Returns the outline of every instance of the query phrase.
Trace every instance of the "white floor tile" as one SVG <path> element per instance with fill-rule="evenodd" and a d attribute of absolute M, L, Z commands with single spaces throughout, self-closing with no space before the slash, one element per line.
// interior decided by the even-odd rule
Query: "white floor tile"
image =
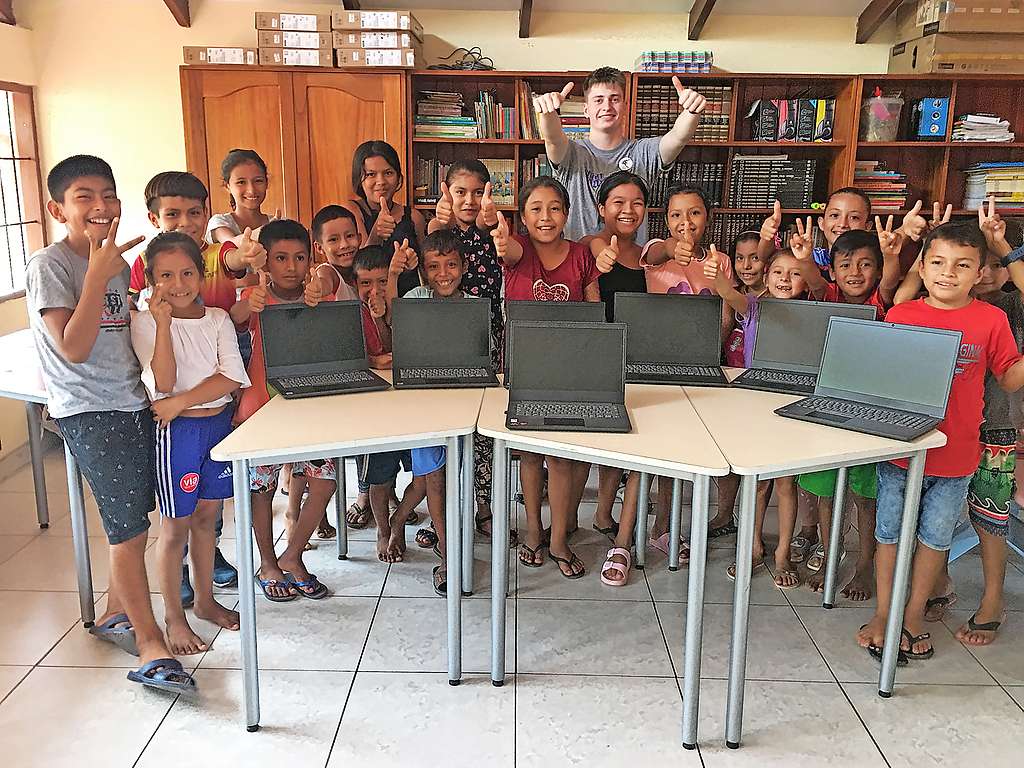
<path fill-rule="evenodd" d="M 44 458 L 44 467 L 47 496 L 62 495 L 66 498 L 68 493 L 63 449 L 56 451 L 48 452 Z M 34 484 L 31 464 L 26 464 L 6 478 L 0 484 L 0 492 L 34 493 Z"/>
<path fill-rule="evenodd" d="M 72 541 L 70 537 L 40 535 L 0 565 L 0 590 L 24 590 L 77 591 L 78 587 Z M 89 545 L 93 585 L 97 592 L 107 590 L 109 575 L 109 547 L 105 538 L 90 538 Z"/>
<path fill-rule="evenodd" d="M 984 582 L 980 552 L 977 548 L 959 558 L 950 565 L 950 573 L 958 598 L 957 608 L 973 611 L 979 605 L 984 589 Z M 1024 573 L 1014 568 L 1007 568 L 1004 586 L 1004 598 L 1008 611 L 1024 611 Z"/>
<path fill-rule="evenodd" d="M 1024 686 L 1008 686 L 1004 688 L 1009 694 L 1018 704 L 1024 711 Z"/>
<path fill-rule="evenodd" d="M 0 625 L 0 664 L 23 665 L 37 663 L 81 617 L 77 595 L 65 592 L 0 591 L 0 616 L 4 617 Z"/>
<path fill-rule="evenodd" d="M 384 586 L 384 597 L 418 597 L 423 598 L 436 597 L 433 587 L 433 569 L 441 562 L 430 548 L 421 549 L 411 544 L 402 563 L 393 564 L 387 572 L 387 580 Z M 472 599 L 490 599 L 491 552 L 489 543 L 474 545 L 473 590 Z M 369 545 L 375 563 L 375 545 Z M 511 570 L 510 574 L 515 580 L 515 572 Z"/>
<path fill-rule="evenodd" d="M 545 558 L 544 564 L 539 569 L 525 566 L 516 559 L 518 579 L 517 592 L 518 599 L 530 599 L 537 598 L 610 601 L 626 600 L 651 602 L 651 595 L 643 576 L 644 572 L 631 568 L 626 586 L 614 587 L 603 584 L 601 580 L 601 570 L 606 559 L 609 548 L 607 544 L 587 545 L 572 545 L 572 550 L 586 565 L 586 576 L 576 580 L 565 578 L 558 564 L 548 559 L 548 549 L 541 551 Z"/>
<path fill-rule="evenodd" d="M 0 535 L 0 563 L 2 563 L 11 557 L 33 540 L 37 536 L 33 535 Z"/>
<path fill-rule="evenodd" d="M 1008 612 L 1007 619 L 1003 621 L 993 643 L 986 646 L 970 646 L 961 644 L 953 638 L 960 645 L 971 655 L 1002 685 L 1024 685 L 1024 614 L 1017 612 Z M 972 610 L 952 610 L 943 622 L 953 634 L 970 619 L 973 614 Z"/>
<path fill-rule="evenodd" d="M 0 491 L 0 509 L 4 510 L 0 517 L 0 535 L 36 535 L 42 532 L 39 526 L 33 493 Z M 54 527 L 56 521 L 68 515 L 68 508 L 66 496 L 62 498 L 53 494 L 48 494 L 49 503 L 50 529 Z"/>
<path fill-rule="evenodd" d="M 514 759 L 514 711 L 516 682 L 510 677 L 503 688 L 493 688 L 487 680 L 472 679 L 457 687 L 449 686 L 445 675 L 359 672 L 356 678 L 327 768 L 346 768 L 357 765 L 361 768 L 405 768 L 411 765 L 475 768 L 479 766 L 512 766 Z"/>
<path fill-rule="evenodd" d="M 684 567 L 673 573 L 666 568 L 667 557 L 657 550 L 648 549 L 648 563 L 645 573 L 656 602 L 685 602 L 687 597 L 690 568 Z M 735 551 L 723 549 L 709 549 L 705 573 L 705 603 L 733 604 L 735 583 L 727 577 L 727 569 L 735 560 Z M 750 604 L 787 606 L 786 598 L 781 590 L 775 587 L 772 577 L 766 570 L 761 570 L 751 578 L 750 591 Z"/>
<path fill-rule="evenodd" d="M 18 683 L 31 671 L 32 667 L 26 666 L 4 666 L 0 665 L 0 701 L 13 690 Z"/>

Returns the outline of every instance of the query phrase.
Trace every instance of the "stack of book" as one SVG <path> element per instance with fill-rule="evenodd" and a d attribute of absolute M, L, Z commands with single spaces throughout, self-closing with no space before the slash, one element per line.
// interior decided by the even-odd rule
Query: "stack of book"
<path fill-rule="evenodd" d="M 514 107 L 507 107 L 500 103 L 495 103 L 495 97 L 493 93 L 485 91 L 481 91 L 474 107 L 478 131 L 478 138 L 485 139 L 517 139 L 517 127 Z"/>
<path fill-rule="evenodd" d="M 435 204 L 440 196 L 440 182 L 445 179 L 450 163 L 439 161 L 435 159 L 421 158 L 415 158 L 413 172 L 413 188 L 414 202 L 418 204 Z"/>
<path fill-rule="evenodd" d="M 634 66 L 634 72 L 684 73 L 691 74 L 706 74 L 711 72 L 713 63 L 713 53 L 709 51 L 644 51 L 636 60 Z"/>
<path fill-rule="evenodd" d="M 997 115 L 985 113 L 973 113 L 959 116 L 953 126 L 952 141 L 975 142 L 990 142 L 994 143 L 1011 142 L 1015 141 L 1015 133 L 1009 130 L 1009 121 L 1001 118 Z"/>
<path fill-rule="evenodd" d="M 519 102 L 524 105 L 524 109 L 520 113 L 520 134 L 522 139 L 533 140 L 540 139 L 540 135 L 538 123 L 538 116 L 532 106 L 533 100 L 536 95 L 532 90 L 527 82 L 521 80 L 518 85 L 520 91 L 519 96 Z"/>
<path fill-rule="evenodd" d="M 479 138 L 476 118 L 463 116 L 464 102 L 463 94 L 455 92 L 435 91 L 428 90 L 419 92 L 414 121 L 414 138 L 459 138 L 474 139 Z"/>
<path fill-rule="evenodd" d="M 706 231 L 704 240 L 706 244 L 714 243 L 721 252 L 731 255 L 734 241 L 742 232 L 752 230 L 758 233 L 764 218 L 755 215 L 745 214 L 721 214 L 713 217 Z"/>
<path fill-rule="evenodd" d="M 974 210 L 990 197 L 995 199 L 996 206 L 1001 214 L 1024 214 L 1024 162 L 989 162 L 973 164 L 966 169 L 965 197 L 963 203 L 965 209 Z"/>
<path fill-rule="evenodd" d="M 532 159 L 525 159 L 521 161 L 520 185 L 523 185 L 534 178 L 541 176 L 552 176 L 552 170 L 545 154 L 541 153 Z"/>
<path fill-rule="evenodd" d="M 679 113 L 678 93 L 670 83 L 654 83 L 641 81 L 637 87 L 637 109 L 636 132 L 637 138 L 660 136 L 672 128 Z M 697 89 L 708 101 L 693 139 L 697 141 L 719 141 L 724 142 L 728 140 L 733 95 L 731 86 L 702 86 Z"/>
<path fill-rule="evenodd" d="M 725 167 L 725 163 L 677 162 L 673 167 L 649 180 L 649 190 L 648 203 L 649 207 L 665 207 L 667 203 L 667 192 L 670 187 L 681 185 L 698 187 L 703 190 L 708 201 L 715 206 L 721 206 Z"/>
<path fill-rule="evenodd" d="M 769 208 L 778 200 L 784 208 L 799 209 L 808 208 L 811 202 L 816 165 L 816 159 L 791 160 L 787 155 L 738 155 L 733 158 L 730 192 L 729 207 L 738 208 Z"/>
<path fill-rule="evenodd" d="M 515 165 L 515 160 L 511 159 L 480 159 L 489 171 L 492 188 L 492 198 L 497 206 L 514 206 L 515 202 L 513 191 L 514 187 Z"/>
<path fill-rule="evenodd" d="M 888 169 L 884 161 L 872 160 L 859 160 L 855 162 L 854 186 L 866 193 L 871 203 L 871 210 L 876 213 L 892 213 L 906 207 L 907 199 L 907 175 L 896 170 Z"/>
<path fill-rule="evenodd" d="M 589 119 L 585 114 L 585 103 L 583 97 L 571 96 L 563 102 L 559 110 L 563 131 L 570 140 L 580 140 L 589 137 Z"/>

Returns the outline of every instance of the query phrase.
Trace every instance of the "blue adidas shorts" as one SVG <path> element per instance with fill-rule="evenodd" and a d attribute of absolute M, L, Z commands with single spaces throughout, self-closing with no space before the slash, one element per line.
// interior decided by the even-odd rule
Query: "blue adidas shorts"
<path fill-rule="evenodd" d="M 220 414 L 204 417 L 178 417 L 167 426 L 156 426 L 156 451 L 157 497 L 161 514 L 166 517 L 181 518 L 190 516 L 194 511 L 198 501 L 230 498 L 234 494 L 231 463 L 212 460 L 209 451 L 231 432 L 232 408 L 225 408 Z"/>

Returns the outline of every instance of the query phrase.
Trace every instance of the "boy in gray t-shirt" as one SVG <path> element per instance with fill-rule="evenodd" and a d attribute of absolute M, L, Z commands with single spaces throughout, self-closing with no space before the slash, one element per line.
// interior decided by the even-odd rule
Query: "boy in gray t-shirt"
<path fill-rule="evenodd" d="M 121 207 L 110 166 L 99 158 L 81 154 L 61 161 L 48 173 L 48 213 L 67 228 L 66 238 L 35 253 L 26 267 L 26 293 L 31 326 L 48 395 L 48 405 L 68 448 L 93 491 L 110 546 L 111 574 L 106 611 L 89 632 L 141 658 L 141 668 L 128 674 L 129 680 L 174 693 L 193 693 L 196 683 L 169 651 L 153 616 L 144 558 L 150 513 L 155 506 L 155 442 L 153 418 L 141 380 L 141 371 L 130 340 L 128 294 L 129 268 L 122 254 L 142 242 L 141 236 L 120 247 L 115 242 Z"/>

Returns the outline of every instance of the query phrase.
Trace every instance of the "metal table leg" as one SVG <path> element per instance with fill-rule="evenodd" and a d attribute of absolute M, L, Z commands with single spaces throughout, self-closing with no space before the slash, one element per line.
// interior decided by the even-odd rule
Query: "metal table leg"
<path fill-rule="evenodd" d="M 703 618 L 703 607 L 706 569 L 707 531 L 709 516 L 709 476 L 695 475 L 693 481 L 690 545 L 690 559 L 684 647 L 683 715 L 682 738 L 684 748 L 695 749 L 697 742 L 697 735 Z"/>
<path fill-rule="evenodd" d="M 84 503 L 84 491 L 77 461 L 65 442 L 65 455 L 70 514 L 80 605 L 81 617 L 85 627 L 93 627 L 95 619 L 95 603 L 91 570 L 91 561 L 88 540 L 87 521 Z"/>
<path fill-rule="evenodd" d="M 462 590 L 461 585 L 462 567 L 461 512 L 459 504 L 459 438 L 449 437 L 446 441 L 446 461 L 445 465 L 446 495 L 446 514 L 445 521 L 447 584 L 446 589 L 448 644 L 448 680 L 450 685 L 458 685 L 461 680 L 462 665 L 461 652 L 461 612 Z"/>
<path fill-rule="evenodd" d="M 239 604 L 244 700 L 247 731 L 252 732 L 259 730 L 260 713 L 256 624 L 255 591 L 253 584 L 254 572 L 251 495 L 250 490 L 250 462 L 246 460 L 232 461 L 234 497 L 234 512 L 236 528 L 237 559 L 239 575 Z"/>
<path fill-rule="evenodd" d="M 737 749 L 741 739 L 750 589 L 757 481 L 756 474 L 742 477 L 740 508 L 736 552 L 736 571 L 729 669 L 726 722 L 726 744 L 728 748 Z"/>
<path fill-rule="evenodd" d="M 839 565 L 839 556 L 843 539 L 844 513 L 848 468 L 844 466 L 838 468 L 833 499 L 833 508 L 830 529 L 829 547 L 826 565 L 823 600 L 823 607 L 830 610 L 834 607 Z"/>
<path fill-rule="evenodd" d="M 670 519 L 669 544 L 668 566 L 670 571 L 677 571 L 679 566 L 681 519 L 682 489 L 682 480 L 674 477 L 672 487 L 672 495 Z M 691 519 L 691 528 L 693 523 Z"/>
<path fill-rule="evenodd" d="M 635 537 L 635 560 L 634 567 L 640 570 L 644 569 L 646 562 L 646 556 L 650 484 L 651 480 L 649 473 L 640 473 L 637 503 L 637 517 Z"/>
<path fill-rule="evenodd" d="M 337 556 L 339 560 L 347 560 L 348 548 L 348 540 L 347 525 L 345 517 L 347 500 L 347 483 L 345 461 L 344 457 L 335 457 L 336 479 L 335 508 L 337 523 Z"/>
<path fill-rule="evenodd" d="M 508 540 L 509 536 L 508 513 L 509 500 L 508 493 L 508 453 L 505 441 L 495 438 L 492 479 L 492 502 L 491 603 L 492 640 L 491 647 L 491 681 L 494 686 L 503 686 L 505 674 L 505 642 L 506 620 L 505 604 L 508 574 Z"/>
<path fill-rule="evenodd" d="M 475 501 L 473 485 L 474 479 L 474 464 L 473 433 L 461 437 L 461 447 L 462 539 L 462 596 L 471 596 L 473 591 L 474 540 L 475 522 Z"/>
<path fill-rule="evenodd" d="M 49 525 L 49 516 L 44 467 L 41 434 L 41 422 L 40 405 L 32 402 L 26 402 L 27 427 L 38 524 L 41 529 L 47 529 Z"/>

